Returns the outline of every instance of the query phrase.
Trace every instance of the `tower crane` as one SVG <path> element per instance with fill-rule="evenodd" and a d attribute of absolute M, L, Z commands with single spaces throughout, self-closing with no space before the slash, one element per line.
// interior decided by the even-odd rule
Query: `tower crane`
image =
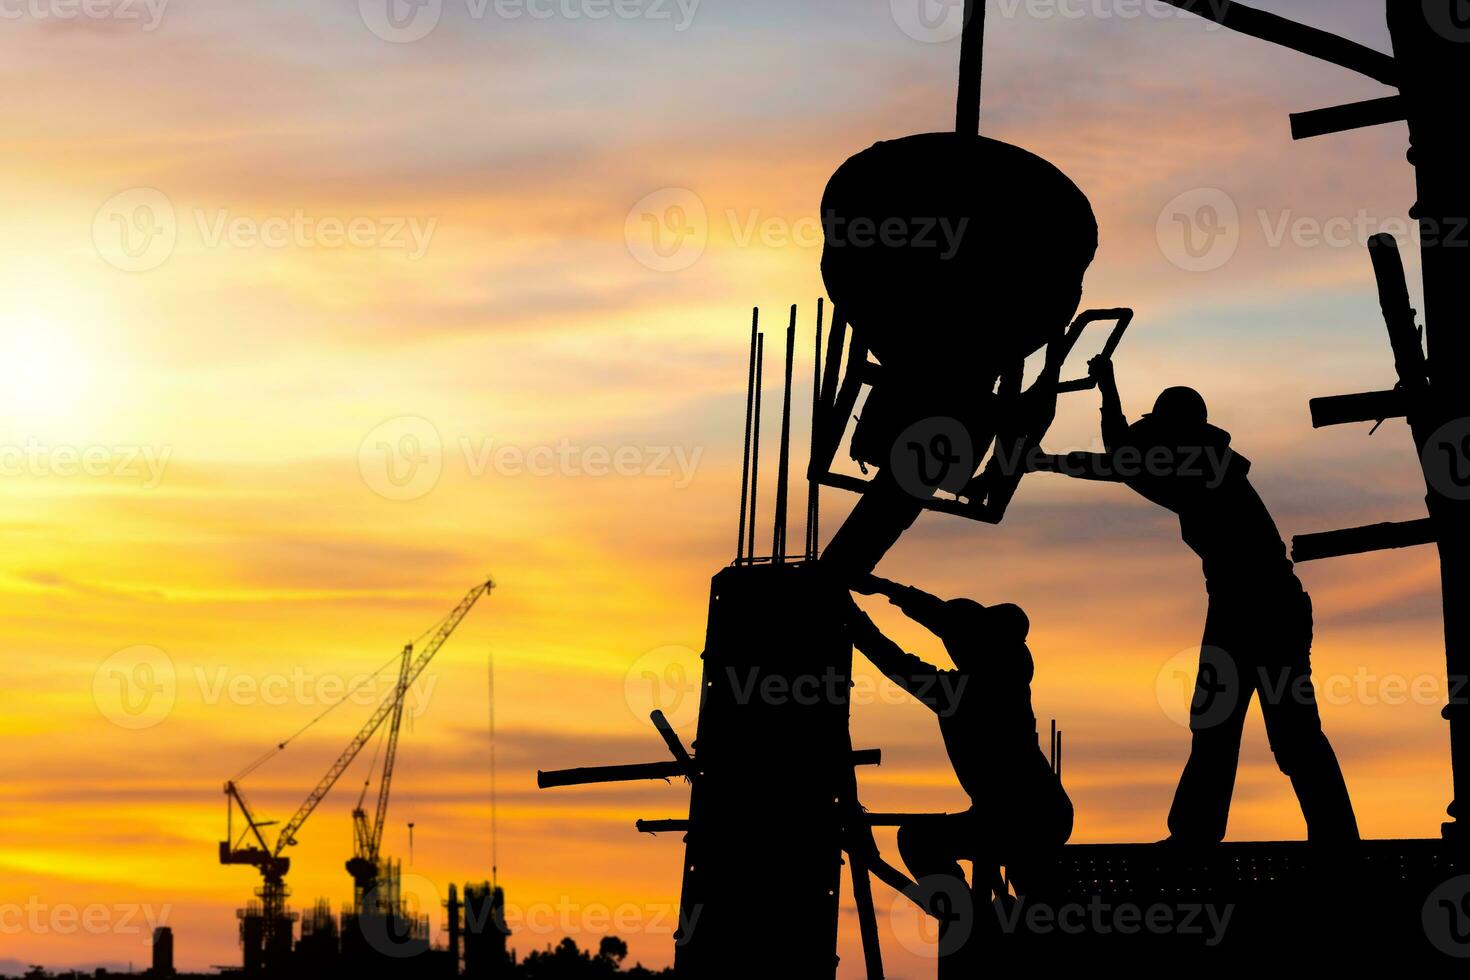
<path fill-rule="evenodd" d="M 256 866 L 264 881 L 257 894 L 260 899 L 265 933 L 262 939 L 267 951 L 278 950 L 282 943 L 289 944 L 291 927 L 285 905 L 289 892 L 283 880 L 291 865 L 285 849 L 296 844 L 299 830 L 364 747 L 391 717 L 388 753 L 380 786 L 375 824 L 369 829 L 365 817 L 353 814 L 359 842 L 353 860 L 347 864 L 358 882 L 357 861 L 371 858 L 375 880 L 377 850 L 381 839 L 396 741 L 404 703 L 404 695 L 476 603 L 494 588 L 494 582 L 488 579 L 472 588 L 452 611 L 438 623 L 427 643 L 415 654 L 412 643 L 404 647 L 397 683 L 391 695 L 383 700 L 278 833 L 272 845 L 264 831 L 275 822 L 259 820 L 241 792 L 237 777 L 224 785 L 227 802 L 227 838 L 219 844 L 220 864 Z M 238 841 L 233 834 L 233 822 L 236 809 L 246 825 Z M 285 748 L 283 741 L 266 758 Z"/>

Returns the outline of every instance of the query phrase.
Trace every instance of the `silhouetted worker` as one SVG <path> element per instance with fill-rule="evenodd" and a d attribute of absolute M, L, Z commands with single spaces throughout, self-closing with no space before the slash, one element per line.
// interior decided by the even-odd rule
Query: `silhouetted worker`
<path fill-rule="evenodd" d="M 883 594 L 904 613 L 940 638 L 956 667 L 946 671 L 904 651 L 884 635 L 855 603 L 850 604 L 849 623 L 854 644 L 882 673 L 936 713 L 943 740 L 959 781 L 974 805 L 962 813 L 920 817 L 899 828 L 898 846 L 905 863 L 929 897 L 944 893 L 950 902 L 966 887 L 959 859 L 973 859 L 977 881 L 995 875 L 1001 865 L 1061 846 L 1071 834 L 1074 807 L 1039 747 L 1030 690 L 1034 667 L 1028 646 L 1029 619 L 1017 605 L 987 606 L 969 599 L 943 600 L 919 590 L 869 575 L 857 588 L 862 592 Z M 942 954 L 947 923 L 941 909 L 929 908 L 940 920 Z M 956 880 L 948 888 L 940 878 Z"/>
<path fill-rule="evenodd" d="M 1313 841 L 1357 841 L 1358 829 L 1340 765 L 1322 728 L 1311 677 L 1312 605 L 1294 570 L 1272 516 L 1247 477 L 1251 463 L 1230 448 L 1230 434 L 1209 424 L 1206 402 L 1194 389 L 1173 386 L 1160 394 L 1152 411 L 1130 426 L 1123 412 L 1111 360 L 1097 357 L 1088 365 L 1102 395 L 1102 438 L 1108 453 L 1052 457 L 1040 467 L 1083 478 L 1120 480 L 1147 499 L 1178 514 L 1184 542 L 1201 557 L 1209 599 L 1199 670 L 1191 706 L 1192 747 L 1168 817 L 1171 840 L 1184 843 L 1217 843 L 1225 836 L 1246 714 L 1253 695 L 1259 694 L 1270 745 L 1279 767 L 1291 780 Z"/>

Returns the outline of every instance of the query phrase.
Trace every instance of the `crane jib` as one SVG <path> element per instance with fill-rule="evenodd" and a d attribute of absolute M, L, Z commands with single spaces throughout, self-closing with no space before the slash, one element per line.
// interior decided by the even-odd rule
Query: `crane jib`
<path fill-rule="evenodd" d="M 401 702 L 401 693 L 409 688 L 479 599 L 494 588 L 494 582 L 488 580 L 470 591 L 442 622 L 430 640 L 411 662 L 406 671 L 400 678 L 399 693 L 379 704 L 372 715 L 332 765 L 311 793 L 280 831 L 273 853 L 278 856 L 289 846 L 295 844 L 295 834 L 382 724 Z"/>

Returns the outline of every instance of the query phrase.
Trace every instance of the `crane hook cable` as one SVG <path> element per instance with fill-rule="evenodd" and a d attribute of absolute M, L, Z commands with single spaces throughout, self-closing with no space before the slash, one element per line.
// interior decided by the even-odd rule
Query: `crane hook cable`
<path fill-rule="evenodd" d="M 350 699 L 363 687 L 370 682 L 376 680 L 389 666 L 401 661 L 401 653 L 394 655 L 374 672 L 361 680 L 358 684 L 288 737 L 266 752 L 233 777 L 232 782 L 239 782 L 282 751 L 291 743 L 320 721 L 327 715 Z M 424 637 L 439 629 L 450 616 L 446 615 L 436 620 L 434 624 L 418 635 L 413 641 L 413 645 L 417 645 Z"/>
<path fill-rule="evenodd" d="M 365 776 L 362 788 L 357 805 L 360 810 L 364 804 L 367 793 L 372 783 L 372 779 L 376 772 L 378 761 L 386 735 L 384 730 L 380 729 L 376 737 L 375 748 Z"/>

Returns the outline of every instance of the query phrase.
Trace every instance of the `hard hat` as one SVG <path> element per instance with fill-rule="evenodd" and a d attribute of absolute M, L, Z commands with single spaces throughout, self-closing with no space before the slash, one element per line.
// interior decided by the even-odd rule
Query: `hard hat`
<path fill-rule="evenodd" d="M 1205 425 L 1208 421 L 1208 410 L 1204 398 L 1193 388 L 1181 386 L 1166 388 L 1157 398 L 1150 416 L 1156 420 L 1174 425 Z"/>

